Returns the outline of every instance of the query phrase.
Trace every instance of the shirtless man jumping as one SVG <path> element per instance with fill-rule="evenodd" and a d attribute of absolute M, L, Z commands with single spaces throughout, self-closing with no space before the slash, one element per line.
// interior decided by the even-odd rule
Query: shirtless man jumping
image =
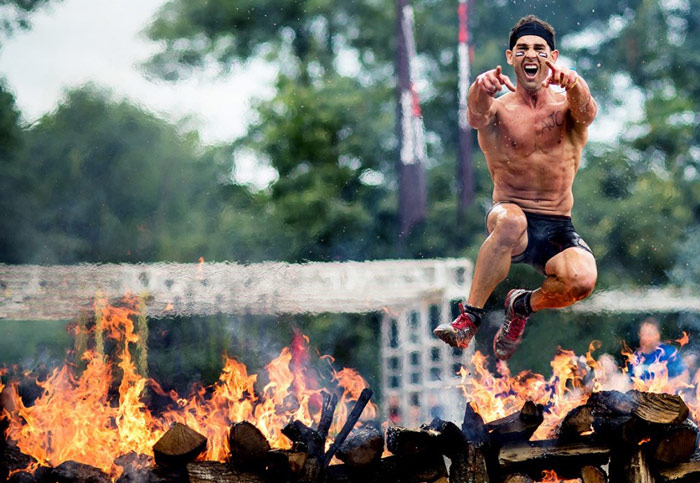
<path fill-rule="evenodd" d="M 461 314 L 452 323 L 439 325 L 433 333 L 451 346 L 466 348 L 481 324 L 484 305 L 496 286 L 506 278 L 513 262 L 530 264 L 546 276 L 540 288 L 534 290 L 514 289 L 508 293 L 505 303 L 505 320 L 495 336 L 493 344 L 495 355 L 502 360 L 508 360 L 520 344 L 526 323 L 531 314 L 543 309 L 566 307 L 588 296 L 593 290 L 597 276 L 596 262 L 590 248 L 575 231 L 571 221 L 573 201 L 572 186 L 587 139 L 587 130 L 597 114 L 597 106 L 584 79 L 573 70 L 556 64 L 559 54 L 555 47 L 555 32 L 548 23 L 531 15 L 520 20 L 510 32 L 510 49 L 505 52 L 508 64 L 513 66 L 517 81 L 516 88 L 499 66 L 478 76 L 468 92 L 468 118 L 472 127 L 478 130 L 478 139 L 494 183 L 493 204 L 486 217 L 488 236 L 479 250 L 466 307 L 460 304 Z M 513 91 L 495 98 L 504 86 Z M 559 86 L 565 92 L 557 92 L 549 86 Z"/>

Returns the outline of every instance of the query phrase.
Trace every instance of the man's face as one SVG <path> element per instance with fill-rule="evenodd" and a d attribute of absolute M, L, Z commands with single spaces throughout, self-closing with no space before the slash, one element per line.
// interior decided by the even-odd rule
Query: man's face
<path fill-rule="evenodd" d="M 653 324 L 644 323 L 640 328 L 639 332 L 640 344 L 640 348 L 643 353 L 647 354 L 653 352 L 659 346 L 660 340 L 660 334 L 658 328 Z"/>
<path fill-rule="evenodd" d="M 545 60 L 550 60 L 553 64 L 558 59 L 558 50 L 552 51 L 544 39 L 535 35 L 525 35 L 518 39 L 512 50 L 506 50 L 507 63 L 513 66 L 518 84 L 523 86 L 527 91 L 537 91 L 541 86 L 542 82 L 546 79 L 549 74 L 549 69 L 545 63 Z"/>

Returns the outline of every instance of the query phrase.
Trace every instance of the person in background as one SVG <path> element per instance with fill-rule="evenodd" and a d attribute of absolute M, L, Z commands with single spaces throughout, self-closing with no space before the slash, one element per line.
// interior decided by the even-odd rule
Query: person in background
<path fill-rule="evenodd" d="M 681 376 L 686 370 L 677 347 L 666 343 L 662 343 L 659 327 L 659 323 L 653 316 L 642 320 L 639 329 L 639 348 L 635 351 L 631 360 L 628 364 L 628 372 L 631 377 L 647 381 L 656 378 L 666 369 L 668 378 L 672 379 Z"/>

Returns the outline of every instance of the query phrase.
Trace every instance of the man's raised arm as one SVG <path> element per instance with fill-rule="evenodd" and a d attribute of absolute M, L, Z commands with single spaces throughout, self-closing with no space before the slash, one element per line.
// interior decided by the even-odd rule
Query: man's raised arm
<path fill-rule="evenodd" d="M 499 93 L 504 85 L 512 91 L 515 91 L 515 87 L 507 76 L 503 73 L 500 65 L 495 69 L 491 70 L 479 75 L 470 88 L 468 94 L 468 120 L 471 127 L 478 130 L 489 124 L 493 118 L 494 112 L 492 109 L 494 97 Z"/>
<path fill-rule="evenodd" d="M 559 85 L 565 89 L 567 98 L 571 111 L 571 115 L 576 122 L 586 126 L 590 125 L 593 121 L 597 113 L 597 104 L 593 98 L 586 81 L 573 70 L 558 67 L 549 60 L 545 61 L 551 72 L 550 77 L 544 81 L 543 86 L 546 87 L 553 84 Z"/>

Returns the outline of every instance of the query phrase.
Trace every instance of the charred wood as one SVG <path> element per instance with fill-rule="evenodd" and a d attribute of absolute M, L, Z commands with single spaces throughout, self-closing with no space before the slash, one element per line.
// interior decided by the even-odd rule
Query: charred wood
<path fill-rule="evenodd" d="M 314 483 L 323 479 L 323 452 L 325 441 L 316 430 L 311 429 L 299 421 L 295 421 L 282 428 L 282 433 L 295 443 L 302 443 L 307 450 L 307 455 L 302 468 L 298 475 L 298 481 L 305 482 Z"/>
<path fill-rule="evenodd" d="M 326 483 L 379 483 L 394 482 L 409 483 L 436 482 L 447 476 L 447 470 L 442 456 L 437 454 L 426 454 L 419 456 L 391 456 L 381 459 L 378 465 L 373 467 L 371 471 L 358 471 L 344 464 L 328 466 Z"/>
<path fill-rule="evenodd" d="M 563 440 L 572 440 L 587 435 L 585 434 L 593 430 L 593 425 L 594 419 L 592 406 L 584 405 L 573 409 L 568 413 L 562 421 L 559 428 L 559 438 Z"/>
<path fill-rule="evenodd" d="M 5 481 L 8 477 L 10 472 L 21 470 L 28 467 L 30 464 L 38 462 L 33 457 L 26 455 L 14 444 L 10 442 L 0 449 L 0 481 Z"/>
<path fill-rule="evenodd" d="M 468 442 L 473 443 L 478 445 L 487 443 L 489 438 L 484 421 L 480 414 L 474 410 L 470 403 L 467 403 L 462 425 L 462 430 Z"/>
<path fill-rule="evenodd" d="M 328 467 L 335 453 L 343 443 L 359 419 L 366 406 L 369 402 L 373 394 L 372 390 L 366 388 L 363 389 L 347 419 L 339 433 L 336 436 L 333 443 L 324 457 L 323 466 Z"/>
<path fill-rule="evenodd" d="M 228 483 L 271 483 L 271 481 L 257 473 L 253 472 L 241 472 L 224 463 L 207 461 L 205 462 L 194 462 L 187 464 L 187 472 L 190 483 L 203 483 L 207 482 Z"/>
<path fill-rule="evenodd" d="M 448 480 L 452 483 L 486 483 L 490 481 L 485 455 L 483 449 L 487 445 L 469 442 L 466 435 L 453 423 L 444 421 L 436 417 L 429 426 L 424 426 L 423 430 L 437 435 L 433 449 L 446 456 L 451 460 Z"/>
<path fill-rule="evenodd" d="M 491 440 L 494 444 L 501 445 L 509 442 L 528 441 L 532 435 L 544 420 L 543 413 L 543 406 L 527 401 L 521 410 L 503 418 L 487 423 L 485 427 L 489 434 Z"/>
<path fill-rule="evenodd" d="M 185 425 L 180 423 L 175 423 L 153 446 L 155 460 L 157 464 L 167 466 L 183 466 L 194 459 L 206 449 L 207 442 L 207 438 Z"/>
<path fill-rule="evenodd" d="M 336 394 L 331 395 L 323 391 L 323 401 L 322 412 L 318 428 L 319 435 L 325 440 L 328 436 L 328 432 L 332 423 L 336 407 L 338 402 L 338 398 Z"/>
<path fill-rule="evenodd" d="M 510 475 L 504 479 L 504 483 L 532 483 L 535 481 L 527 475 L 521 474 L 513 474 L 511 475 Z"/>
<path fill-rule="evenodd" d="M 67 461 L 54 468 L 51 474 L 52 481 L 59 483 L 108 483 L 112 480 L 107 475 L 97 468 L 73 461 Z"/>
<path fill-rule="evenodd" d="M 55 483 L 52 477 L 53 468 L 44 466 L 40 466 L 32 473 L 21 471 L 13 474 L 7 481 L 9 483 Z"/>
<path fill-rule="evenodd" d="M 384 448 L 384 437 L 377 429 L 371 426 L 366 426 L 359 429 L 355 429 L 337 451 L 336 456 L 351 468 L 361 468 L 377 464 L 381 458 Z"/>
<path fill-rule="evenodd" d="M 655 481 L 649 466 L 647 457 L 643 448 L 638 447 L 631 450 L 623 449 L 613 452 L 610 459 L 609 469 L 611 481 L 622 483 L 654 483 Z"/>
<path fill-rule="evenodd" d="M 611 451 L 608 447 L 596 444 L 591 439 L 584 441 L 580 441 L 567 443 L 555 440 L 536 441 L 520 443 L 512 443 L 502 447 L 498 456 L 501 469 L 504 474 L 522 473 L 528 475 L 537 481 L 544 470 L 554 470 L 561 476 L 567 478 L 578 478 L 580 474 L 580 468 L 587 465 L 600 466 L 607 464 Z"/>
<path fill-rule="evenodd" d="M 436 430 L 428 428 L 418 430 L 397 426 L 387 428 L 386 439 L 387 449 L 396 456 L 407 456 L 418 455 L 426 453 L 437 453 L 444 450 L 440 447 L 440 434 Z"/>
<path fill-rule="evenodd" d="M 232 424 L 229 433 L 230 461 L 236 468 L 256 470 L 264 469 L 267 463 L 268 453 L 271 448 L 269 443 L 266 438 L 256 426 L 246 421 Z"/>

